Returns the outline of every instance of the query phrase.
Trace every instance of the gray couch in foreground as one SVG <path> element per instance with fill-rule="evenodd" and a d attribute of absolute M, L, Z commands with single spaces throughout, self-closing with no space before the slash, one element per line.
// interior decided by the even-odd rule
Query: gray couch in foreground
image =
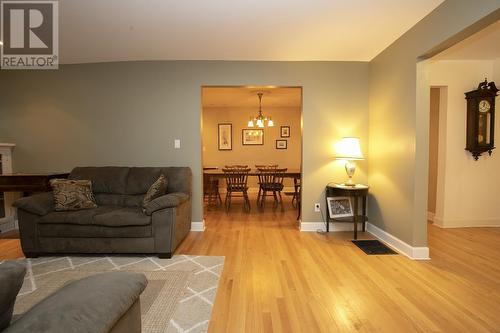
<path fill-rule="evenodd" d="M 68 178 L 76 180 L 92 180 L 92 188 L 98 207 L 93 209 L 63 212 L 54 211 L 53 196 L 51 192 L 39 194 L 17 200 L 14 204 L 18 209 L 19 228 L 22 248 L 26 257 L 34 257 L 44 254 L 69 253 L 102 253 L 115 254 L 119 253 L 156 254 L 162 258 L 170 258 L 175 249 L 190 231 L 191 221 L 191 189 L 192 175 L 189 167 L 167 167 L 163 168 L 145 167 L 78 167 L 73 169 Z M 155 199 L 148 204 L 143 213 L 141 205 L 144 195 L 161 174 L 166 175 L 168 183 L 167 194 Z"/>
<path fill-rule="evenodd" d="M 11 323 L 14 302 L 24 280 L 26 269 L 24 263 L 17 261 L 0 262 L 0 283 L 2 287 L 0 293 L 0 331 L 4 333 L 30 332 L 45 333 L 89 332 L 96 333 L 110 332 L 115 333 L 141 333 L 141 322 L 140 295 L 148 284 L 144 274 L 132 272 L 115 272 L 98 274 L 69 283 L 34 306 Z"/>

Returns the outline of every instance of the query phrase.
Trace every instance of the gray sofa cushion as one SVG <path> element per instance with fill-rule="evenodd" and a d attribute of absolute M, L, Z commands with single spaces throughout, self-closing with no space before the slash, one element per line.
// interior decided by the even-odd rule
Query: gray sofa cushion
<path fill-rule="evenodd" d="M 188 194 L 177 192 L 161 196 L 151 201 L 144 207 L 146 215 L 151 215 L 155 211 L 167 208 L 175 207 L 182 203 L 187 201 L 189 198 Z"/>
<path fill-rule="evenodd" d="M 94 275 L 68 284 L 33 307 L 11 325 L 5 332 L 9 333 L 18 332 L 57 333 L 80 332 L 87 332 L 100 333 L 109 332 L 138 299 L 147 284 L 144 274 L 131 272 L 112 272 Z"/>
<path fill-rule="evenodd" d="M 0 331 L 9 326 L 12 317 L 13 309 L 16 297 L 22 285 L 26 271 L 26 268 L 24 263 L 16 261 L 7 261 L 0 264 Z"/>
<path fill-rule="evenodd" d="M 181 192 L 191 196 L 192 180 L 192 173 L 190 167 L 166 167 L 164 168 L 160 168 L 160 172 L 166 176 L 168 180 L 167 193 Z"/>
<path fill-rule="evenodd" d="M 191 191 L 192 173 L 190 167 L 164 167 L 162 168 L 154 167 L 78 167 L 73 169 L 68 179 L 83 179 L 92 181 L 93 189 L 94 194 L 102 193 L 117 194 L 127 194 L 132 195 L 145 194 L 149 188 L 158 178 L 160 174 L 164 174 L 168 180 L 167 193 L 180 192 L 191 195 Z"/>
<path fill-rule="evenodd" d="M 42 216 L 54 210 L 54 198 L 51 192 L 43 193 L 33 195 L 28 197 L 24 197 L 17 200 L 13 203 L 13 206 L 24 210 L 34 214 Z"/>
<path fill-rule="evenodd" d="M 129 169 L 128 167 L 77 167 L 72 170 L 68 178 L 68 179 L 81 180 L 92 180 L 92 189 L 94 194 L 99 193 L 107 193 L 124 194 L 126 186 Z"/>
<path fill-rule="evenodd" d="M 55 212 L 55 211 L 41 217 L 38 223 L 45 224 L 68 224 L 87 225 L 94 224 L 93 217 L 98 214 L 103 214 L 115 210 L 119 209 L 122 207 L 110 206 L 99 206 L 97 208 L 77 211 Z"/>
<path fill-rule="evenodd" d="M 152 237 L 152 224 L 141 226 L 131 226 L 111 227 L 96 225 L 84 225 L 62 224 L 40 224 L 38 228 L 39 235 L 42 237 L 73 238 L 141 238 Z"/>
<path fill-rule="evenodd" d="M 159 177 L 161 173 L 161 168 L 147 167 L 130 167 L 128 177 L 127 179 L 126 194 L 145 194 L 151 186 Z"/>
<path fill-rule="evenodd" d="M 137 207 L 141 206 L 145 194 L 132 195 L 116 194 L 109 194 L 101 193 L 94 196 L 98 205 L 113 206 Z"/>
<path fill-rule="evenodd" d="M 124 207 L 101 214 L 98 214 L 93 217 L 93 224 L 97 225 L 115 227 L 122 226 L 145 225 L 149 225 L 151 222 L 151 217 L 144 214 L 140 208 L 132 207 Z"/>

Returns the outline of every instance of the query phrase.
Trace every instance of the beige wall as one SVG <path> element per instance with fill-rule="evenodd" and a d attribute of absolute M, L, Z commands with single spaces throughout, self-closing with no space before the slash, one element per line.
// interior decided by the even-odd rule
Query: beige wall
<path fill-rule="evenodd" d="M 427 234 L 426 229 L 427 209 L 429 114 L 429 91 L 428 64 L 424 61 L 417 63 L 421 56 L 433 54 L 450 46 L 498 19 L 500 0 L 471 1 L 467 0 L 447 0 L 370 62 L 370 95 L 369 120 L 370 146 L 368 159 L 370 172 L 369 179 L 372 194 L 369 202 L 370 220 L 377 226 L 414 247 L 423 247 L 427 245 Z"/>
<path fill-rule="evenodd" d="M 430 117 L 429 140 L 429 170 L 428 193 L 428 212 L 434 214 L 436 207 L 436 194 L 437 188 L 438 166 L 439 128 L 440 93 L 440 88 L 431 88 L 430 95 Z"/>
<path fill-rule="evenodd" d="M 483 226 L 500 226 L 500 213 L 498 209 L 500 202 L 500 189 L 492 184 L 500 183 L 500 155 L 496 150 L 491 157 L 486 153 L 476 161 L 469 152 L 464 150 L 466 138 L 466 103 L 464 93 L 476 89 L 478 84 L 486 77 L 490 80 L 499 82 L 500 78 L 494 77 L 495 61 L 438 61 L 432 63 L 430 69 L 431 85 L 447 87 L 447 107 L 439 111 L 446 113 L 446 121 L 441 124 L 441 128 L 446 133 L 443 141 L 439 143 L 440 147 L 440 159 L 446 161 L 438 176 L 442 179 L 444 186 L 439 188 L 437 194 L 443 203 L 437 207 L 434 218 L 434 223 L 443 227 Z M 495 131 L 497 140 L 500 132 L 500 122 L 496 118 Z"/>
<path fill-rule="evenodd" d="M 278 164 L 281 168 L 300 169 L 301 161 L 301 108 L 269 107 L 263 108 L 264 114 L 272 117 L 275 127 L 264 127 L 264 145 L 248 146 L 242 146 L 242 129 L 247 128 L 247 124 L 250 117 L 256 115 L 258 107 L 203 107 L 203 166 L 216 166 L 222 169 L 225 165 L 238 164 L 247 165 L 252 168 L 257 164 Z M 233 150 L 218 151 L 217 137 L 219 123 L 231 123 L 233 128 Z M 291 137 L 287 138 L 280 138 L 280 126 L 290 126 Z M 288 148 L 284 150 L 275 148 L 275 141 L 278 139 L 288 140 Z M 256 187 L 258 183 L 254 176 L 249 181 L 249 186 Z M 293 182 L 288 179 L 285 185 L 292 186 Z M 298 88 L 297 94 L 301 94 Z"/>
<path fill-rule="evenodd" d="M 69 65 L 63 65 L 56 71 L 0 71 L 0 141 L 17 143 L 14 155 L 14 170 L 20 172 L 35 172 L 67 170 L 79 165 L 143 165 L 150 166 L 173 165 L 190 166 L 194 172 L 193 193 L 193 221 L 202 221 L 201 173 L 201 86 L 206 85 L 256 85 L 303 86 L 303 222 L 321 222 L 321 214 L 314 212 L 314 202 L 324 203 L 324 186 L 331 181 L 342 181 L 345 177 L 345 170 L 333 160 L 333 144 L 344 136 L 359 136 L 366 155 L 368 132 L 368 63 L 358 62 L 237 62 L 215 61 L 161 61 L 157 62 L 127 62 Z M 360 162 L 355 177 L 358 182 L 366 182 L 367 163 Z M 174 139 L 181 139 L 181 149 L 174 149 Z"/>

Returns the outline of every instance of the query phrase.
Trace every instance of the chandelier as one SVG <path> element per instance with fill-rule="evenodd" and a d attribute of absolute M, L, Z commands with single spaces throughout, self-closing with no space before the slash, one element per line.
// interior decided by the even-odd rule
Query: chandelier
<path fill-rule="evenodd" d="M 271 117 L 268 118 L 263 115 L 262 110 L 262 98 L 263 94 L 264 93 L 261 92 L 257 93 L 259 100 L 259 111 L 258 116 L 254 118 L 250 118 L 249 122 L 248 123 L 248 127 L 254 127 L 256 124 L 256 127 L 262 128 L 264 127 L 266 122 L 268 127 L 273 127 L 274 125 L 273 121 L 272 121 Z"/>

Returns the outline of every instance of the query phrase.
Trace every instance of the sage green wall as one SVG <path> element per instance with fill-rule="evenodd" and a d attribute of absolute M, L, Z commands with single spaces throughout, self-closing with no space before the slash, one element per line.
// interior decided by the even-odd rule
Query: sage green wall
<path fill-rule="evenodd" d="M 426 227 L 427 211 L 429 101 L 430 88 L 427 61 L 417 61 L 422 56 L 430 56 L 448 47 L 469 35 L 498 20 L 500 4 L 500 0 L 447 0 L 370 62 L 369 135 L 369 180 L 372 196 L 369 203 L 371 222 L 393 235 L 413 246 L 427 246 Z"/>
<path fill-rule="evenodd" d="M 55 71 L 0 71 L 0 140 L 18 144 L 14 153 L 14 170 L 18 172 L 39 172 L 71 169 L 75 166 L 92 165 L 123 165 L 158 166 L 169 165 L 190 166 L 194 174 L 193 222 L 202 220 L 201 182 L 201 85 L 262 85 L 303 86 L 303 222 L 321 222 L 321 215 L 313 211 L 314 202 L 324 203 L 324 185 L 331 181 L 342 181 L 345 177 L 344 168 L 333 160 L 333 144 L 343 136 L 359 136 L 366 154 L 368 134 L 368 63 L 356 62 L 240 62 L 206 61 L 160 61 L 156 62 L 126 62 L 66 65 Z M 366 163 L 362 162 L 356 174 L 356 181 L 366 182 Z M 173 144 L 176 138 L 181 139 L 181 150 L 174 149 Z"/>

